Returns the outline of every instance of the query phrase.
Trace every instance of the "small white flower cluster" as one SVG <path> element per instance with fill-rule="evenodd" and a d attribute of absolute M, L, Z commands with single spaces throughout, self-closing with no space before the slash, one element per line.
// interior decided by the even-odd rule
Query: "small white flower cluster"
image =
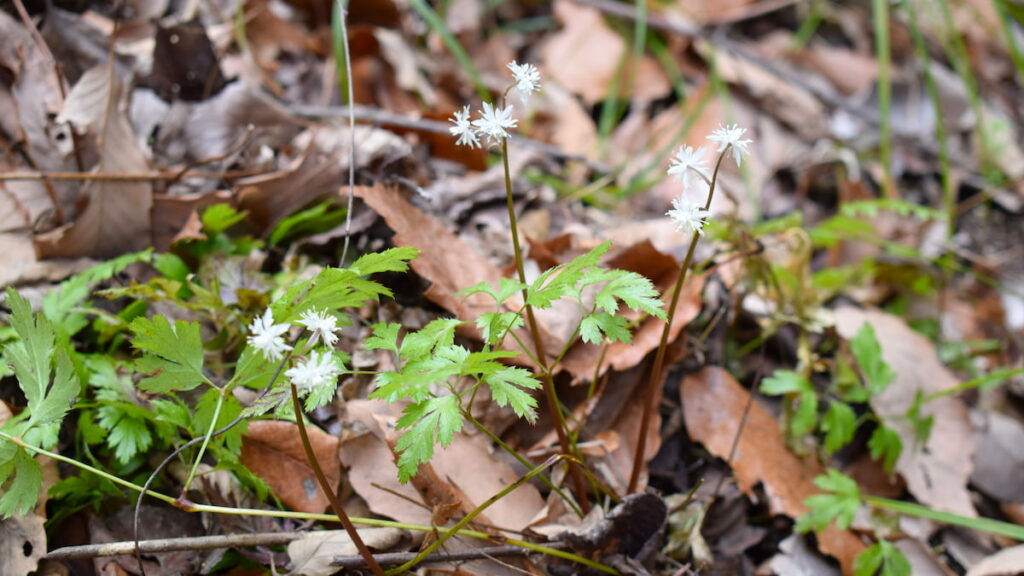
<path fill-rule="evenodd" d="M 323 351 L 315 350 L 310 353 L 308 358 L 298 362 L 284 373 L 304 395 L 308 394 L 322 399 L 328 392 L 332 395 L 342 369 L 333 352 L 333 348 L 339 337 L 335 333 L 338 328 L 337 318 L 323 311 L 306 310 L 296 324 L 303 326 L 311 332 L 308 343 L 311 348 L 321 342 L 328 350 Z M 260 352 L 267 361 L 281 361 L 285 353 L 293 348 L 285 342 L 284 336 L 292 326 L 285 323 L 275 325 L 272 312 L 269 307 L 261 317 L 255 318 L 249 327 L 250 334 L 247 339 L 248 344 Z"/>
<path fill-rule="evenodd" d="M 707 151 L 703 146 L 695 150 L 690 146 L 682 146 L 673 158 L 667 173 L 674 176 L 683 183 L 683 191 L 672 203 L 673 209 L 666 213 L 676 224 L 680 231 L 687 231 L 703 235 L 703 227 L 710 212 L 692 196 L 707 196 L 711 181 L 704 157 Z M 731 149 L 733 157 L 739 168 L 744 155 L 748 154 L 748 147 L 751 143 L 751 139 L 741 139 L 747 130 L 733 124 L 721 126 L 706 138 L 719 144 L 716 152 L 723 153 Z M 697 192 L 690 192 L 695 188 Z"/>
<path fill-rule="evenodd" d="M 476 148 L 482 147 L 481 138 L 487 138 L 488 146 L 500 144 L 503 139 L 509 137 L 509 130 L 517 126 L 517 120 L 512 117 L 513 106 L 509 105 L 503 108 L 494 106 L 490 103 L 484 102 L 478 118 L 470 121 L 471 110 L 468 105 L 456 112 L 450 120 L 454 125 L 448 129 L 452 135 L 458 137 L 456 144 Z M 538 69 L 531 64 L 521 64 L 513 61 L 507 65 L 515 80 L 514 88 L 519 94 L 523 105 L 528 103 L 529 96 L 540 89 L 540 75 Z"/>

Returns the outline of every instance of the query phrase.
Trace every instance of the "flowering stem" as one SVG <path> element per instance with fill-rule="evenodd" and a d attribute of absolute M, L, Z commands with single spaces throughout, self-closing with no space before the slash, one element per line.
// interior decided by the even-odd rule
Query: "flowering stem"
<path fill-rule="evenodd" d="M 521 247 L 519 239 L 508 156 L 508 138 L 502 138 L 501 147 L 507 203 L 515 262 L 519 280 L 524 286 L 522 292 L 527 322 L 534 345 L 537 363 L 542 372 L 544 389 L 553 425 L 556 431 L 563 454 L 568 455 L 573 454 L 566 430 L 566 422 L 556 393 L 552 375 L 547 363 L 540 332 L 533 309 L 527 300 L 528 291 Z M 583 478 L 575 460 L 569 460 L 568 465 L 574 488 L 574 492 L 584 513 L 589 512 L 590 507 Z"/>
<path fill-rule="evenodd" d="M 297 388 L 293 382 L 290 386 L 294 411 L 299 432 L 307 460 L 312 468 L 322 491 L 329 501 L 333 511 L 340 521 L 359 553 L 375 576 L 385 576 L 384 572 L 361 538 L 337 497 L 334 489 L 324 474 L 314 453 L 308 437 L 303 418 L 303 412 L 299 397 Z"/>
<path fill-rule="evenodd" d="M 182 494 L 188 492 L 208 445 L 214 434 L 225 399 L 225 394 L 227 387 L 219 388 L 220 395 L 218 395 L 211 421 L 209 427 L 191 468 L 182 488 Z"/>
<path fill-rule="evenodd" d="M 664 361 L 673 320 L 677 307 L 682 288 L 700 236 L 700 230 L 694 230 L 688 250 L 680 269 L 673 291 L 663 329 L 650 374 L 650 378 L 645 391 L 642 416 L 627 493 L 633 493 L 637 491 L 640 473 L 645 461 L 646 441 L 656 393 L 660 389 L 663 378 Z M 710 184 L 704 209 L 709 210 L 713 197 L 721 164 L 729 150 L 727 148 L 720 153 Z"/>

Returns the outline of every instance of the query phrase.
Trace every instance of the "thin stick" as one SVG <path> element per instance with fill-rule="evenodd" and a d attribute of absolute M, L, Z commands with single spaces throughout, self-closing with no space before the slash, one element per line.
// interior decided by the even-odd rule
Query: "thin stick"
<path fill-rule="evenodd" d="M 276 533 L 236 534 L 146 540 L 139 542 L 139 549 L 146 554 L 163 553 L 187 550 L 202 550 L 237 547 L 272 546 L 279 546 L 307 536 L 308 533 L 283 532 Z M 135 547 L 135 541 L 118 542 L 66 547 L 53 550 L 46 554 L 45 559 L 64 560 L 129 555 L 133 554 Z"/>
<path fill-rule="evenodd" d="M 185 178 L 228 179 L 259 175 L 268 173 L 270 171 L 261 169 L 257 170 L 250 169 L 219 172 L 199 171 L 191 171 L 184 174 L 167 172 L 108 173 L 76 172 L 53 172 L 31 171 L 10 172 L 0 173 L 0 181 L 48 180 L 65 181 L 175 181 Z"/>

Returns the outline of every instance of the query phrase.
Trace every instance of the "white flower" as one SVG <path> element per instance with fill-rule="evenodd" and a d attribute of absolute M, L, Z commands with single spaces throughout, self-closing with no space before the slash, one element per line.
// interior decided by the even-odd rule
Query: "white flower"
<path fill-rule="evenodd" d="M 481 147 L 478 137 L 469 120 L 470 108 L 467 104 L 462 110 L 455 112 L 455 116 L 449 120 L 456 125 L 448 129 L 453 136 L 458 136 L 457 145 L 465 145 L 471 148 L 476 148 Z"/>
<path fill-rule="evenodd" d="M 671 175 L 675 175 L 684 184 L 684 188 L 688 188 L 691 184 L 695 175 L 699 177 L 702 182 L 708 179 L 706 166 L 703 157 L 706 152 L 705 147 L 700 147 L 695 150 L 690 146 L 680 147 L 673 159 L 667 173 Z"/>
<path fill-rule="evenodd" d="M 249 328 L 250 334 L 247 339 L 249 344 L 261 352 L 267 360 L 278 361 L 283 357 L 284 352 L 291 350 L 291 346 L 285 343 L 283 336 L 289 329 L 289 324 L 274 324 L 272 312 L 268 307 L 262 317 L 254 318 Z"/>
<path fill-rule="evenodd" d="M 333 347 L 339 337 L 333 333 L 337 328 L 337 318 L 322 311 L 317 311 L 310 309 L 302 313 L 301 318 L 297 323 L 305 326 L 312 332 L 311 343 L 314 343 L 319 340 L 327 347 Z"/>
<path fill-rule="evenodd" d="M 516 88 L 520 95 L 523 105 L 527 104 L 530 95 L 534 92 L 538 91 L 540 86 L 540 75 L 538 70 L 533 64 L 519 64 L 514 60 L 506 66 L 512 71 L 516 84 Z"/>
<path fill-rule="evenodd" d="M 731 145 L 733 156 L 738 166 L 740 166 L 743 155 L 748 153 L 747 146 L 752 142 L 750 139 L 740 140 L 747 130 L 735 124 L 731 125 L 724 125 L 715 130 L 707 139 L 719 143 L 717 151 L 720 153 Z"/>
<path fill-rule="evenodd" d="M 305 392 L 315 393 L 323 387 L 336 385 L 338 376 L 341 374 L 341 370 L 335 360 L 333 354 L 329 352 L 313 351 L 308 359 L 287 370 L 285 374 L 297 388 Z"/>
<path fill-rule="evenodd" d="M 688 231 L 697 233 L 703 235 L 704 218 L 709 217 L 709 212 L 701 206 L 690 200 L 685 194 L 680 196 L 672 201 L 673 209 L 666 213 L 676 224 L 677 228 L 681 231 Z"/>
<path fill-rule="evenodd" d="M 480 135 L 485 135 L 489 138 L 492 145 L 499 143 L 503 139 L 509 137 L 508 129 L 513 128 L 517 126 L 517 120 L 511 118 L 512 106 L 508 106 L 503 109 L 495 109 L 489 102 L 484 102 L 481 117 L 471 122 Z"/>

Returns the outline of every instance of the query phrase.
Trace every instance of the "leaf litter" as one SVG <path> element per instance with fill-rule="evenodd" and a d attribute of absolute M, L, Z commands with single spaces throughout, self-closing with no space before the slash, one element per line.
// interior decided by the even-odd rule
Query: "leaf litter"
<path fill-rule="evenodd" d="M 820 14 L 789 3 L 675 3 L 639 8 L 602 2 L 510 3 L 452 2 L 441 16 L 466 52 L 460 63 L 449 38 L 412 4 L 353 3 L 349 29 L 356 105 L 406 122 L 361 122 L 353 135 L 346 125 L 331 47 L 330 2 L 254 0 L 238 4 L 133 3 L 133 14 L 82 1 L 75 9 L 29 6 L 29 20 L 0 8 L 0 165 L 0 189 L 0 243 L 7 257 L 0 284 L 45 290 L 94 261 L 153 246 L 174 253 L 154 266 L 163 276 L 158 299 L 192 292 L 244 310 L 267 296 L 275 273 L 300 277 L 338 258 L 337 243 L 353 240 L 361 253 L 396 245 L 419 248 L 410 278 L 388 278 L 396 299 L 361 309 L 339 344 L 367 369 L 391 370 L 387 359 L 360 348 L 367 324 L 392 320 L 413 331 L 439 316 L 458 318 L 460 344 L 479 347 L 483 334 L 471 323 L 494 303 L 458 292 L 482 281 L 495 285 L 511 271 L 503 172 L 484 151 L 459 149 L 436 123 L 474 99 L 475 77 L 492 90 L 504 83 L 508 60 L 537 63 L 546 84 L 512 144 L 513 192 L 534 275 L 612 238 L 617 241 L 605 264 L 640 273 L 666 291 L 688 246 L 663 215 L 678 186 L 662 175 L 673 147 L 697 142 L 719 124 L 738 122 L 755 134 L 754 153 L 740 168 L 724 163 L 709 236 L 696 251 L 701 273 L 689 276 L 669 337 L 671 371 L 649 433 L 642 477 L 671 503 L 693 490 L 697 499 L 684 509 L 665 509 L 665 520 L 685 543 L 671 546 L 656 528 L 634 531 L 630 498 L 582 523 L 544 483 L 530 482 L 493 504 L 471 527 L 485 532 L 520 531 L 542 543 L 549 536 L 628 574 L 737 569 L 735 573 L 855 573 L 856 556 L 890 529 L 859 519 L 857 532 L 830 527 L 813 539 L 793 533 L 791 521 L 807 511 L 806 499 L 821 492 L 812 479 L 830 466 L 851 474 L 862 490 L 967 516 L 1020 517 L 1017 489 L 1020 381 L 1014 375 L 949 396 L 948 391 L 1020 362 L 1019 225 L 1021 184 L 1015 49 L 996 31 L 1016 27 L 1020 17 L 982 2 L 937 3 L 911 18 L 899 6 L 892 9 L 892 158 L 880 161 L 882 99 L 872 17 L 858 7 L 829 3 Z M 398 483 L 394 456 L 396 411 L 366 397 L 371 385 L 364 376 L 348 376 L 337 400 L 311 414 L 311 435 L 331 483 L 368 514 L 416 524 L 452 523 L 527 472 L 480 433 L 459 433 L 413 484 Z M 555 381 L 594 477 L 622 497 L 633 461 L 647 367 L 660 335 L 660 322 L 637 314 L 633 342 L 594 347 L 572 342 L 569 310 L 538 315 L 549 357 L 570 346 Z M 746 390 L 774 370 L 804 370 L 821 403 L 813 421 L 830 419 L 827 404 L 845 397 L 847 349 L 865 323 L 873 326 L 894 381 L 850 410 L 893 432 L 902 447 L 891 474 L 875 460 L 864 428 L 833 455 L 827 437 L 789 435 L 797 402 L 759 395 Z M 229 505 L 269 490 L 289 510 L 320 512 L 327 508 L 287 420 L 251 421 L 236 462 L 193 486 L 196 497 Z M 965 538 L 934 523 L 905 521 L 889 535 L 916 573 L 1014 574 L 1022 564 L 1007 540 Z M 531 427 L 480 395 L 480 421 L 538 464 L 557 450 L 557 437 L 544 415 Z M 118 499 L 109 489 L 71 511 L 88 533 L 58 540 L 75 544 L 130 539 L 104 502 Z M 295 573 L 331 573 L 336 534 L 320 531 L 311 550 L 290 552 Z M 206 573 L 224 554 L 196 563 L 172 556 L 147 558 L 147 573 Z M 155 271 L 140 264 L 92 282 L 120 290 L 145 290 Z M 114 330 L 90 319 L 88 331 L 68 334 L 78 353 L 109 349 Z M 212 317 L 202 329 L 206 361 L 241 332 Z M 355 227 L 342 225 L 350 151 L 355 154 Z M 216 203 L 232 205 L 242 219 L 220 230 L 205 216 Z M 115 327 L 122 305 L 84 300 L 78 303 Z M 225 529 L 295 530 L 291 521 L 268 520 L 258 524 L 219 522 Z M 530 556 L 517 569 L 561 574 L 574 569 Z M 468 573 L 506 573 L 503 559 L 456 566 Z M 409 550 L 409 539 L 388 531 L 375 550 Z M 927 62 L 915 50 L 915 25 L 930 42 Z M 33 546 L 17 574 L 31 571 L 45 546 Z M 85 419 L 64 431 L 97 435 Z M 234 552 L 264 563 L 263 551 L 241 548 Z M 37 511 L 59 518 L 57 498 Z M 21 400 L 4 392 L 0 406 L 16 408 Z M 940 558 L 931 546 L 937 540 L 954 552 Z M 242 482 L 214 482 L 230 468 Z M 633 58 L 635 34 L 643 38 L 641 59 Z M 151 408 L 143 383 L 137 409 Z M 78 173 L 67 180 L 27 173 Z M 934 421 L 925 442 L 917 424 Z M 82 478 L 52 465 L 46 473 Z M 477 546 L 460 537 L 454 550 Z M 897 184 L 885 198 L 885 178 Z M 60 450 L 75 450 L 66 434 Z"/>

